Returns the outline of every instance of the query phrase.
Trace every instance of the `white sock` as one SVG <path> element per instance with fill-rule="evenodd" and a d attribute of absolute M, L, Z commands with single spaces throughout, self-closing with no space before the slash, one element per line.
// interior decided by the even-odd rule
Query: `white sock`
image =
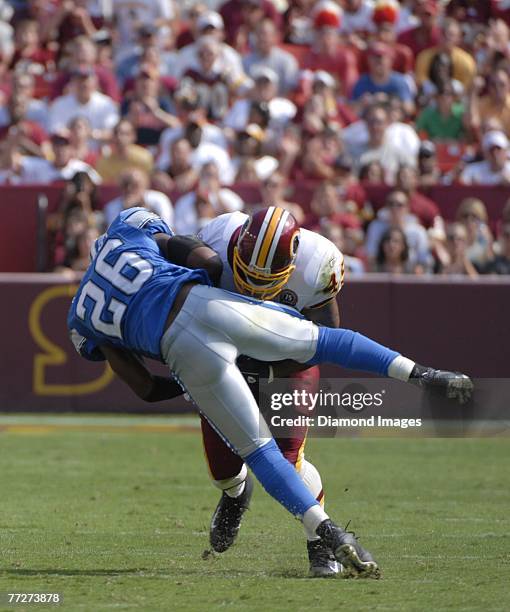
<path fill-rule="evenodd" d="M 233 498 L 238 497 L 244 491 L 245 483 L 248 473 L 247 468 L 244 463 L 240 471 L 236 476 L 222 480 L 213 480 L 213 484 L 218 488 L 223 491 L 228 495 Z"/>
<path fill-rule="evenodd" d="M 320 504 L 317 504 L 311 507 L 307 510 L 303 516 L 302 520 L 305 531 L 307 535 L 307 539 L 312 540 L 318 539 L 316 532 L 317 527 L 325 520 L 327 520 L 329 517 Z"/>
<path fill-rule="evenodd" d="M 399 354 L 391 363 L 388 368 L 388 376 L 402 381 L 407 382 L 410 376 L 415 365 L 415 362 Z"/>
<path fill-rule="evenodd" d="M 243 492 L 245 488 L 245 483 L 243 480 L 243 482 L 228 489 L 224 490 L 224 491 L 229 497 L 234 498 L 240 496 Z"/>
<path fill-rule="evenodd" d="M 306 460 L 303 460 L 299 474 L 304 483 L 315 498 L 319 496 L 322 491 L 322 483 L 320 474 L 315 466 Z M 311 541 L 319 539 L 314 530 L 307 529 L 306 525 L 303 524 L 304 529 L 307 540 Z M 320 506 L 323 506 L 322 502 Z"/>

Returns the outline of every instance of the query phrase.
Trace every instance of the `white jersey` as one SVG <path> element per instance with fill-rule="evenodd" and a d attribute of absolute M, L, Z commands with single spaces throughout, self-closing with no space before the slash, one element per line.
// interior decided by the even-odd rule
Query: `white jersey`
<path fill-rule="evenodd" d="M 300 311 L 310 308 L 320 307 L 336 296 L 343 283 L 344 259 L 342 254 L 331 241 L 317 233 L 301 228 L 299 246 L 294 264 L 295 268 L 288 282 L 273 301 L 293 307 Z M 233 250 L 240 229 L 249 218 L 247 214 L 240 212 L 234 212 L 218 216 L 200 230 L 197 236 L 219 254 L 223 264 L 223 270 L 219 288 L 237 292 L 232 267 Z"/>

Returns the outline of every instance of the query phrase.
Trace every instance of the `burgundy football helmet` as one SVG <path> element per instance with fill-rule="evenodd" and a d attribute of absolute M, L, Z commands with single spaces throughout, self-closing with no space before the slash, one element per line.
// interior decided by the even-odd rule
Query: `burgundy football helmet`
<path fill-rule="evenodd" d="M 233 254 L 233 264 L 234 282 L 239 292 L 265 300 L 269 300 L 275 297 L 282 289 L 288 281 L 295 267 L 294 263 L 299 243 L 299 227 L 294 217 L 286 209 L 272 206 L 263 209 L 252 215 L 246 222 L 240 232 Z"/>

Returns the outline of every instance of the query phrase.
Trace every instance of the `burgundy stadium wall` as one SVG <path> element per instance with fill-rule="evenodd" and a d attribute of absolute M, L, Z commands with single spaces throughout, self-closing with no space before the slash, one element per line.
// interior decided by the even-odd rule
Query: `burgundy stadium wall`
<path fill-rule="evenodd" d="M 340 305 L 343 326 L 358 330 L 428 365 L 463 370 L 476 377 L 509 377 L 510 361 L 510 280 L 486 278 L 473 282 L 463 280 L 415 278 L 391 279 L 384 275 L 370 275 L 364 280 L 350 280 L 341 292 Z M 117 380 L 104 364 L 87 362 L 76 355 L 67 337 L 66 314 L 76 285 L 58 275 L 16 274 L 0 274 L 1 333 L 2 347 L 0 354 L 0 411 L 31 411 L 178 412 L 190 410 L 190 405 L 181 399 L 169 403 L 145 404 L 137 400 L 126 386 Z M 323 373 L 332 376 L 331 369 Z"/>
<path fill-rule="evenodd" d="M 62 192 L 62 186 L 54 185 L 42 185 L 38 186 L 0 186 L 0 198 L 2 214 L 2 222 L 0 226 L 0 272 L 37 272 L 36 264 L 37 250 L 37 224 L 38 220 L 37 201 L 40 193 L 48 198 L 48 212 L 53 212 L 57 209 Z M 438 185 L 429 189 L 426 194 L 437 203 L 445 219 L 453 221 L 459 202 L 467 196 L 477 197 L 485 201 L 493 230 L 500 218 L 503 207 L 510 195 L 508 187 L 464 186 L 459 185 L 451 186 Z M 290 186 L 292 200 L 300 204 L 307 210 L 315 187 L 318 183 L 309 181 L 300 181 Z M 260 202 L 260 193 L 257 184 L 245 183 L 232 186 L 247 204 Z M 382 205 L 389 187 L 370 186 L 366 188 L 367 196 L 377 210 Z M 99 193 L 99 207 L 103 205 L 118 194 L 116 186 L 103 186 Z M 180 194 L 172 192 L 170 196 L 174 203 Z"/>

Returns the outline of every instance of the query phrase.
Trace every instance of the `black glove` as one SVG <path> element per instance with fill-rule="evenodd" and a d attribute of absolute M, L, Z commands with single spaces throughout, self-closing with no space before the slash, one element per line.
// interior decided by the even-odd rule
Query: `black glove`
<path fill-rule="evenodd" d="M 443 392 L 446 397 L 457 401 L 461 404 L 468 402 L 472 395 L 474 387 L 472 380 L 468 376 L 458 372 L 453 372 L 433 369 L 416 364 L 409 378 L 409 382 L 428 390 L 434 390 Z"/>

